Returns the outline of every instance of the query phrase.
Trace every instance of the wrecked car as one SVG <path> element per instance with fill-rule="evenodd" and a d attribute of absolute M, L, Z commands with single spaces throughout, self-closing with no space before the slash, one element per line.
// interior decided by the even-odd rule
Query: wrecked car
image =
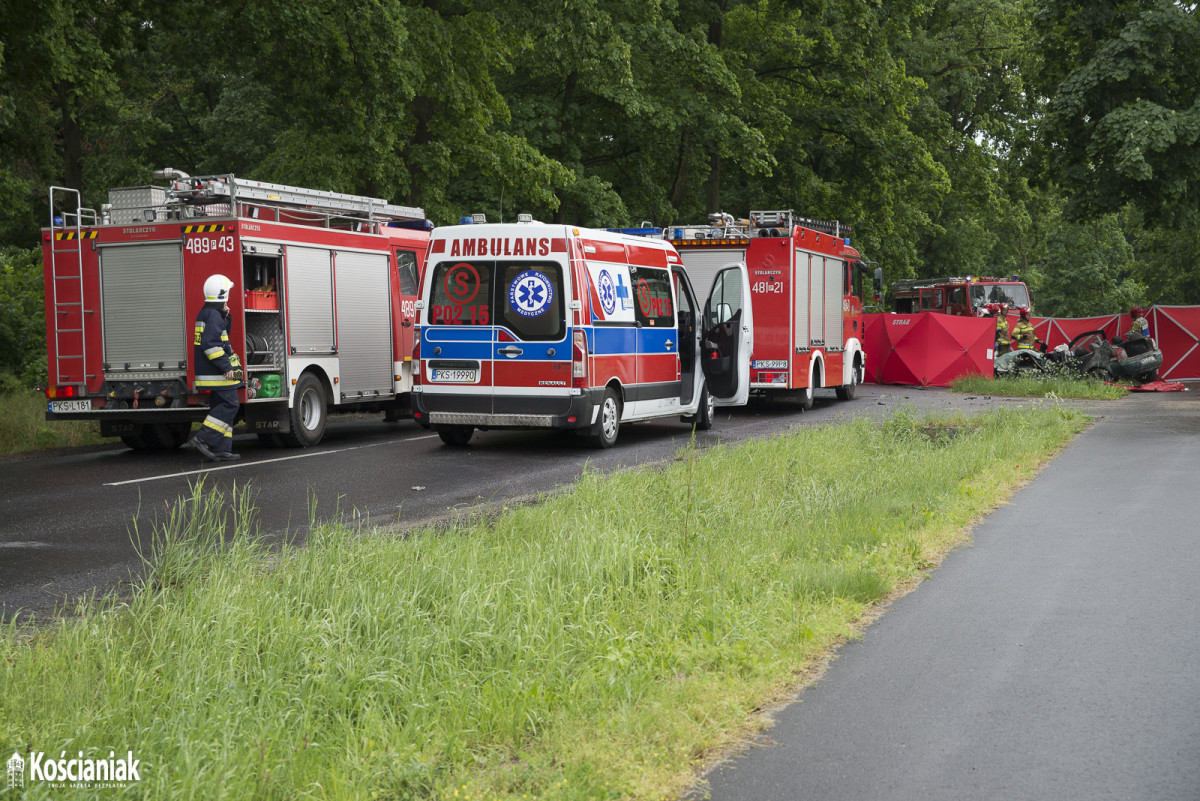
<path fill-rule="evenodd" d="M 1080 375 L 1097 377 L 1104 380 L 1150 382 L 1158 379 L 1158 368 L 1162 365 L 1163 357 L 1154 339 L 1138 334 L 1130 334 L 1124 338 L 1117 337 L 1110 341 L 1104 331 L 1097 330 L 1083 333 L 1077 336 L 1066 346 L 1060 346 L 1044 356 L 1047 362 L 1062 364 Z"/>
<path fill-rule="evenodd" d="M 999 376 L 1009 376 L 1033 373 L 1043 373 L 1049 371 L 1049 366 L 1046 355 L 1039 350 L 1029 349 L 1018 349 L 996 356 L 994 362 L 994 375 Z"/>

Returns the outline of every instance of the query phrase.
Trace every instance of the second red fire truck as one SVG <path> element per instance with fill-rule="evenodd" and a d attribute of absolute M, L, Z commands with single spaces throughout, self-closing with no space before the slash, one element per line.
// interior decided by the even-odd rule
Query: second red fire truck
<path fill-rule="evenodd" d="M 839 399 L 851 400 L 865 375 L 862 310 L 867 264 L 849 241 L 850 228 L 840 223 L 799 218 L 791 210 L 751 211 L 749 218 L 737 219 L 727 214 L 713 214 L 707 224 L 671 226 L 664 234 L 679 253 L 699 295 L 706 295 L 716 270 L 732 262 L 744 262 L 749 270 L 751 302 L 755 324 L 751 361 L 750 388 L 761 395 L 796 398 L 804 409 L 812 408 L 814 388 L 834 388 Z"/>
<path fill-rule="evenodd" d="M 892 287 L 894 310 L 898 313 L 936 312 L 960 316 L 986 316 L 990 304 L 1000 305 L 1005 304 L 1011 309 L 1031 308 L 1031 299 L 1028 287 L 1015 276 L 1010 279 L 964 275 L 959 277 L 940 277 L 903 279 L 895 282 Z"/>

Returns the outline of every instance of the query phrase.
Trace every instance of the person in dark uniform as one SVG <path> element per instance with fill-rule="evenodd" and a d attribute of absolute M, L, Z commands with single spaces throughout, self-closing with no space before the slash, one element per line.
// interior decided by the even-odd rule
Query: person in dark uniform
<path fill-rule="evenodd" d="M 240 407 L 237 390 L 243 386 L 241 364 L 229 341 L 229 318 L 228 295 L 234 284 L 225 275 L 213 274 L 204 283 L 205 304 L 196 317 L 194 335 L 195 388 L 199 391 L 208 391 L 211 396 L 210 411 L 192 441 L 193 446 L 208 459 L 214 461 L 230 461 L 240 459 L 239 455 L 232 452 L 233 424 Z"/>

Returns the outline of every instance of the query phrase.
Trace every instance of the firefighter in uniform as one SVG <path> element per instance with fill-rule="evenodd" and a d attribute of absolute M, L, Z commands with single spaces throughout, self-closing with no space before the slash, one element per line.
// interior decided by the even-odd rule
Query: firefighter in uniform
<path fill-rule="evenodd" d="M 240 360 L 229 343 L 229 318 L 228 295 L 234 284 L 225 275 L 213 274 L 204 283 L 205 304 L 196 317 L 194 333 L 195 385 L 197 390 L 210 392 L 211 397 L 210 412 L 191 441 L 195 448 L 211 461 L 230 461 L 240 459 L 239 455 L 232 452 L 233 424 L 240 407 L 237 390 L 243 385 Z"/>
<path fill-rule="evenodd" d="M 1147 337 L 1149 336 L 1149 327 L 1148 322 L 1145 317 L 1145 310 L 1138 306 L 1133 306 L 1130 312 L 1131 318 L 1131 326 L 1129 334 L 1137 333 Z"/>
<path fill-rule="evenodd" d="M 995 351 L 995 355 L 1001 355 L 1010 351 L 1011 338 L 1007 316 L 1007 304 L 1001 304 L 997 306 L 993 306 L 993 313 L 996 318 Z"/>
<path fill-rule="evenodd" d="M 1023 306 L 1019 311 L 1020 319 L 1012 328 L 1012 338 L 1016 349 L 1035 349 L 1038 341 L 1034 328 L 1029 319 L 1029 310 Z"/>

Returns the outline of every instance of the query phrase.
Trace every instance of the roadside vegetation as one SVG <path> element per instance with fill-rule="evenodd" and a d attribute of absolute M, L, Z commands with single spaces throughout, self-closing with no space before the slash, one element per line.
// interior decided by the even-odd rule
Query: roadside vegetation
<path fill-rule="evenodd" d="M 109 441 L 99 435 L 99 421 L 50 422 L 45 419 L 47 400 L 41 392 L 15 387 L 6 393 L 0 391 L 0 455 L 5 455 L 61 447 L 71 447 L 103 443 Z"/>
<path fill-rule="evenodd" d="M 108 599 L 37 629 L 8 624 L 0 649 L 0 751 L 132 752 L 142 762 L 139 797 L 243 798 L 675 799 L 713 754 L 763 724 L 756 712 L 778 700 L 877 603 L 916 579 L 964 537 L 970 523 L 995 506 L 1088 422 L 1079 412 L 1054 408 L 999 410 L 970 418 L 916 418 L 902 411 L 889 419 L 801 429 L 767 440 L 705 450 L 684 449 L 668 467 L 585 476 L 568 492 L 446 528 L 394 535 L 379 527 L 316 526 L 302 548 L 269 548 L 260 541 L 252 491 L 237 487 L 228 497 L 201 485 L 165 513 L 154 532 L 133 532 L 151 566 L 146 582 L 124 600 Z M 28 798 L 71 797 L 70 789 L 27 786 Z"/>
<path fill-rule="evenodd" d="M 1125 397 L 1129 391 L 1122 386 L 1111 384 L 1092 377 L 1081 377 L 1076 374 L 1048 373 L 1030 373 L 992 378 L 979 375 L 965 376 L 955 380 L 950 387 L 953 391 L 972 394 L 1044 398 L 1114 400 Z"/>

